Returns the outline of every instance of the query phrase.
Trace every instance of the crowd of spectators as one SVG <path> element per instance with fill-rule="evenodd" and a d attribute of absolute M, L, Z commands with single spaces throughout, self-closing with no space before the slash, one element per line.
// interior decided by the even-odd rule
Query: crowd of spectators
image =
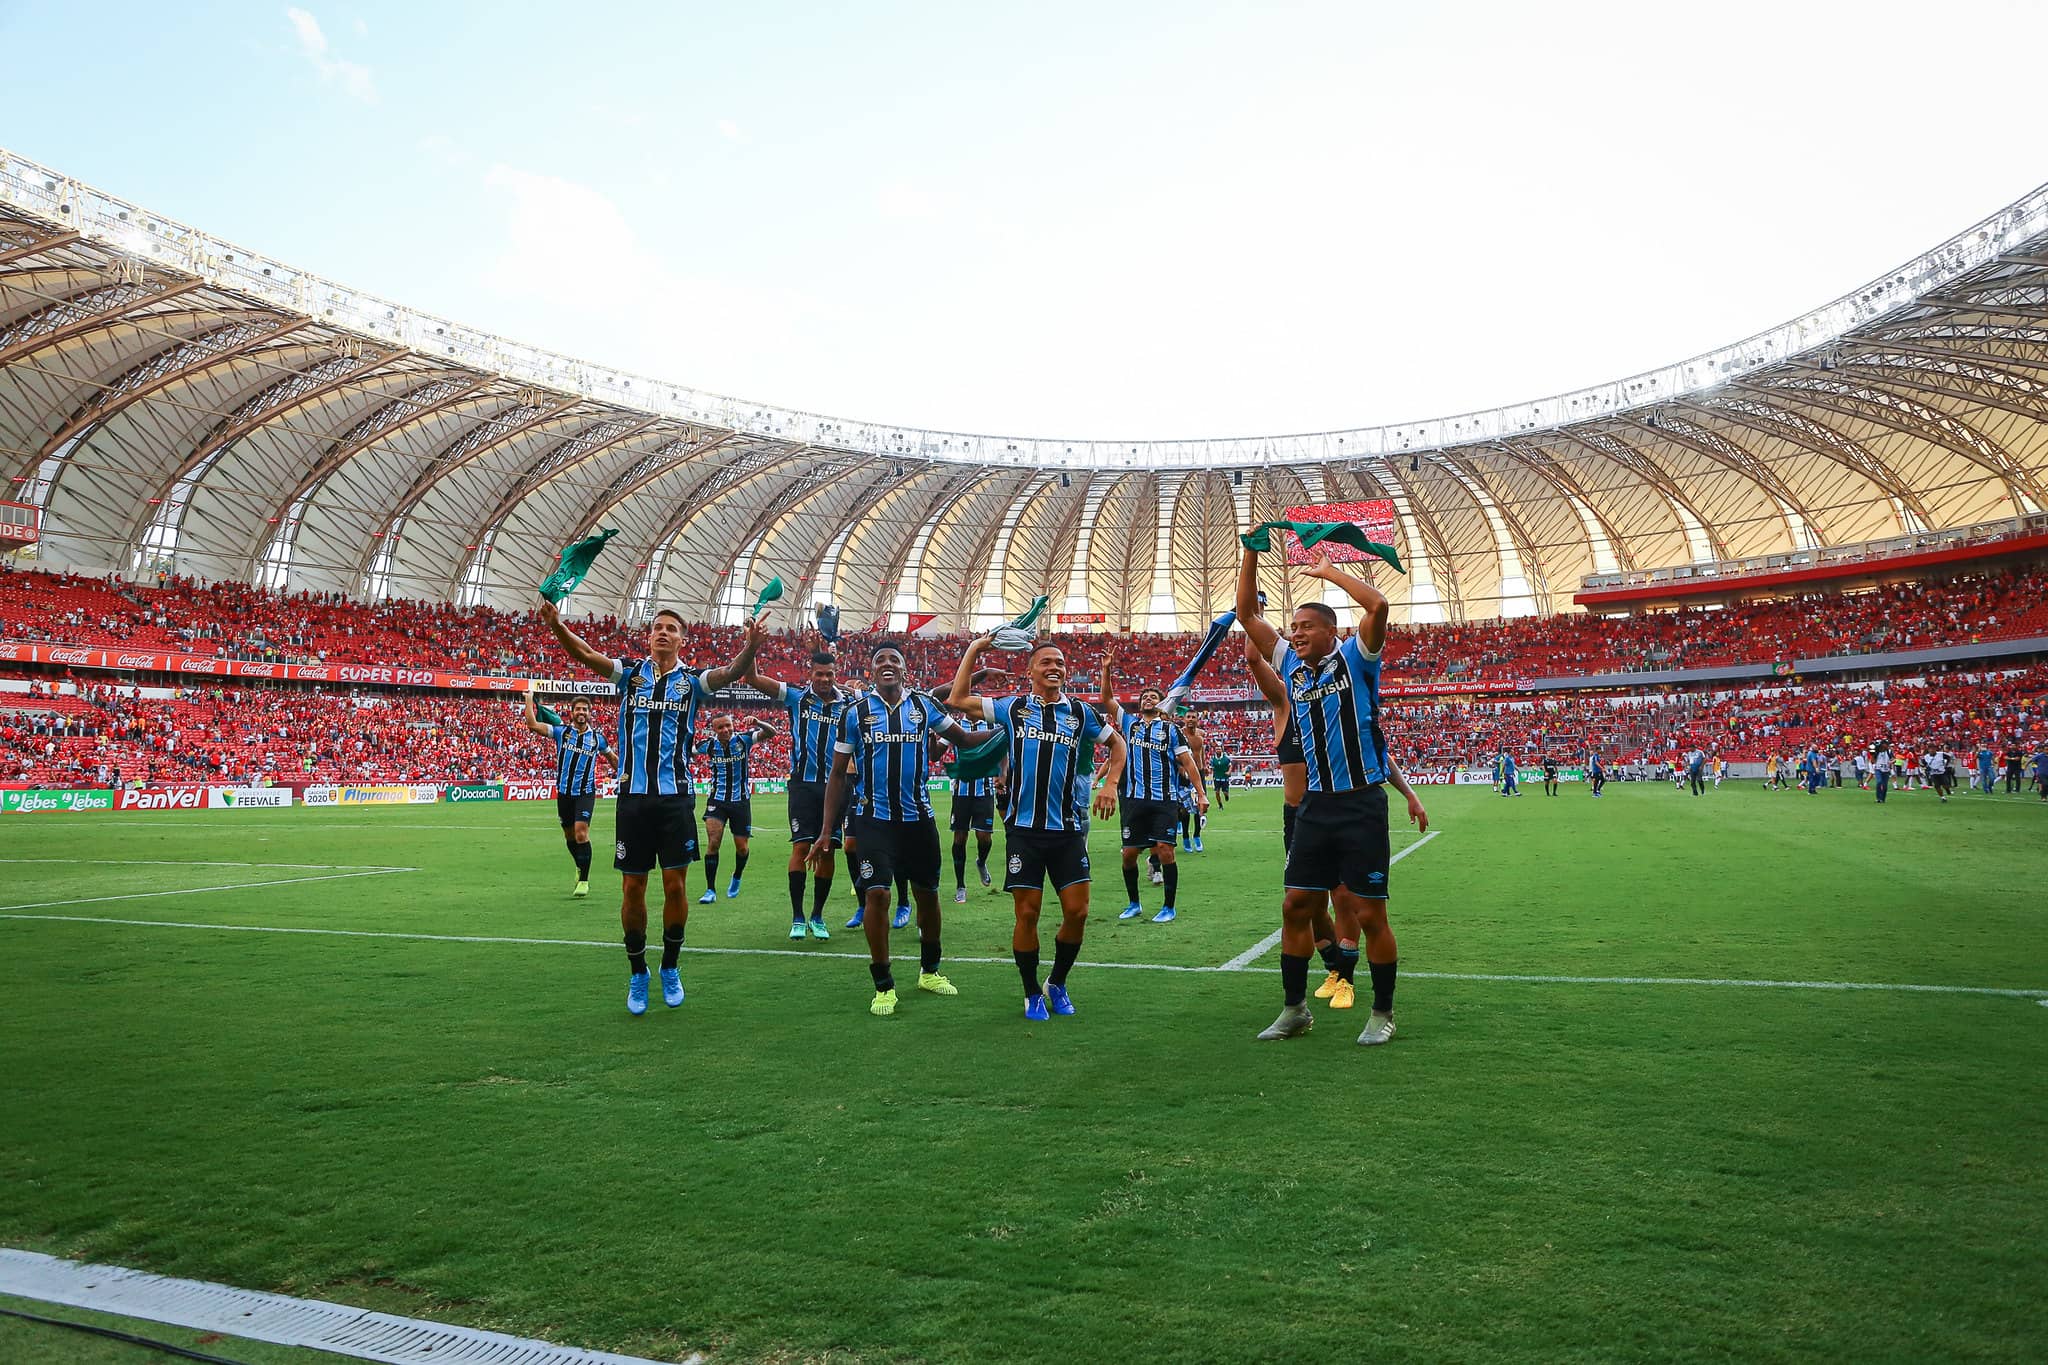
<path fill-rule="evenodd" d="M 0 780 L 46 784 L 236 781 L 469 781 L 541 776 L 552 770 L 548 744 L 524 729 L 508 699 L 463 693 L 242 682 L 141 692 L 81 670 L 62 686 L 40 673 L 28 692 L 0 691 Z M 1887 737 L 1895 744 L 2041 744 L 2044 669 L 1983 681 L 1936 675 L 1924 686 L 1797 685 L 1639 697 L 1444 701 L 1396 705 L 1385 722 L 1389 743 L 1411 769 L 1466 766 L 1505 749 L 1522 758 L 1661 757 L 1696 745 L 1738 763 L 1817 744 L 1826 752 Z M 2040 565 L 1879 589 L 1628 617 L 1563 616 L 1397 629 L 1387 645 L 1387 681 L 1462 681 L 1721 664 L 2048 634 L 2048 568 Z M 282 594 L 238 584 L 204 585 L 169 577 L 148 585 L 59 574 L 0 573 L 0 636 L 9 639 L 201 654 L 257 662 L 350 662 L 529 677 L 573 672 L 543 625 L 529 614 L 399 600 L 368 604 L 333 593 Z M 1104 652 L 1114 648 L 1119 691 L 1173 678 L 1198 644 L 1195 635 L 1055 635 L 1068 651 L 1074 693 L 1092 696 Z M 1195 717 L 1212 745 L 1257 766 L 1273 752 L 1272 722 L 1262 705 L 1200 706 Z M 957 637 L 911 637 L 906 669 L 914 686 L 944 687 L 962 648 Z M 812 637 L 791 629 L 769 634 L 757 667 L 774 677 L 803 678 Z M 703 665 L 728 659 L 739 650 L 739 628 L 696 624 L 685 630 L 684 658 Z M 641 634 L 607 618 L 576 623 L 591 644 L 620 656 L 639 652 Z M 1250 688 L 1240 648 L 1220 649 L 1199 682 L 1204 689 Z M 856 631 L 841 637 L 842 676 L 858 684 L 871 633 Z M 762 745 L 757 776 L 785 772 L 787 737 Z M 1022 685 L 1015 662 L 1010 677 L 983 687 L 993 692 Z"/>
<path fill-rule="evenodd" d="M 1871 591 L 1751 601 L 1729 607 L 1601 617 L 1581 614 L 1398 628 L 1388 640 L 1385 675 L 1390 682 L 1497 682 L 1552 675 L 1684 668 L 1921 648 L 2048 633 L 2048 566 L 2037 565 L 1877 587 Z M 555 676 L 564 670 L 562 654 L 540 620 L 529 613 L 394 599 L 368 604 L 337 593 L 278 593 L 242 584 L 202 584 L 167 576 L 157 586 L 45 573 L 0 574 L 0 616 L 8 639 L 131 649 L 173 650 L 249 662 L 343 662 L 515 676 Z M 1117 639 L 1120 676 L 1165 681 L 1176 674 L 1196 646 L 1194 634 L 1139 634 Z M 949 678 L 963 642 L 946 636 L 910 638 L 905 659 L 912 677 L 935 684 Z M 694 624 L 685 631 L 684 656 L 704 663 L 729 658 L 739 647 L 738 627 Z M 768 669 L 801 672 L 810 637 L 784 612 L 789 629 L 771 631 L 761 659 Z M 576 622 L 578 632 L 599 649 L 627 655 L 639 647 L 641 633 L 607 616 Z M 1058 635 L 1077 673 L 1092 673 L 1113 636 Z M 1244 688 L 1249 682 L 1238 650 L 1224 649 L 1204 672 L 1204 686 Z M 875 633 L 851 631 L 840 650 L 854 675 Z"/>

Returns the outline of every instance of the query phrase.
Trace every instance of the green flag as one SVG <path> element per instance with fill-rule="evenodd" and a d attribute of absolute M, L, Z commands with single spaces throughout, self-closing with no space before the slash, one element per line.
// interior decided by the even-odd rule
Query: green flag
<path fill-rule="evenodd" d="M 562 717 L 549 706 L 536 704 L 536 717 L 542 722 L 551 726 L 560 726 L 564 724 Z"/>
<path fill-rule="evenodd" d="M 608 540 L 618 533 L 616 529 L 604 528 L 560 551 L 558 566 L 537 589 L 541 597 L 557 605 L 582 582 L 593 562 Z"/>
<path fill-rule="evenodd" d="M 995 647 L 1006 651 L 1018 652 L 1030 649 L 1035 636 L 1035 623 L 1049 604 L 1049 596 L 1038 596 L 1026 611 L 1009 623 L 992 631 L 992 639 Z"/>
<path fill-rule="evenodd" d="M 1245 548 L 1260 552 L 1272 550 L 1271 530 L 1291 530 L 1305 549 L 1327 541 L 1347 545 L 1365 555 L 1379 558 L 1404 574 L 1405 569 L 1395 548 L 1368 539 L 1361 528 L 1350 522 L 1317 522 L 1267 521 L 1239 538 Z"/>
<path fill-rule="evenodd" d="M 956 757 L 945 765 L 946 774 L 956 780 L 969 781 L 992 776 L 1000 767 L 1005 751 L 1006 732 L 999 728 L 984 743 L 964 751 L 956 751 Z"/>
<path fill-rule="evenodd" d="M 758 618 L 770 603 L 780 600 L 785 592 L 782 580 L 778 577 L 772 577 L 760 592 L 752 612 L 753 617 Z"/>

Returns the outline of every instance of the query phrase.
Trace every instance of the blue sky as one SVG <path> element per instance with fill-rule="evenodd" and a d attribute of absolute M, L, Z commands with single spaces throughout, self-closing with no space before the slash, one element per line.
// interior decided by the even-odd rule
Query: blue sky
<path fill-rule="evenodd" d="M 507 335 L 704 388 L 853 418 L 1006 434 L 1157 437 L 1316 430 L 1447 414 L 1608 379 L 1730 341 L 1846 291 L 2048 179 L 2033 145 L 2048 7 L 2016 4 L 1524 5 L 867 4 L 39 4 L 0 0 L 1 144 L 159 211 L 327 276 Z"/>

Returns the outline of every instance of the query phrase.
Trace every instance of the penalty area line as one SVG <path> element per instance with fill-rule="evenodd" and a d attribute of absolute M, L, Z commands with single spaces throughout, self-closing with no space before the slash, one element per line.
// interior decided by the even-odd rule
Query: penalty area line
<path fill-rule="evenodd" d="M 2048 988 L 2010 988 L 1962 985 L 1748 978 L 1713 978 L 1403 971 L 1402 978 L 1497 984 L 1642 986 L 1943 994 L 2034 999 L 2048 1006 Z M 621 951 L 619 941 L 507 936 L 463 935 L 308 927 L 187 922 L 89 916 L 22 913 L 0 910 L 0 920 L 52 922 L 239 933 L 254 933 L 466 944 L 585 948 Z M 867 961 L 867 953 L 786 949 L 684 946 L 683 952 L 694 956 L 777 957 Z M 1217 975 L 1246 973 L 1244 968 L 1083 960 L 1074 965 L 1094 969 Z M 1012 959 L 993 957 L 947 957 L 949 963 L 1013 966 Z"/>
<path fill-rule="evenodd" d="M 1279 943 L 1283 934 L 1282 930 L 1276 929 L 1267 936 L 1244 951 L 1222 964 L 1218 970 L 1229 971 L 1244 970 Z M 1420 838 L 1393 853 L 1390 858 L 1390 867 L 1438 836 L 1441 830 L 1431 830 Z"/>

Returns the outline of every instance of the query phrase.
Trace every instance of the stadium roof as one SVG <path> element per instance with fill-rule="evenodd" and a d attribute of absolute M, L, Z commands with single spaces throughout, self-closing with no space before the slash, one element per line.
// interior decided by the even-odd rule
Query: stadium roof
<path fill-rule="evenodd" d="M 1097 442 L 936 432 L 819 416 L 692 390 L 494 337 L 290 268 L 0 150 L 0 460 L 16 499 L 42 509 L 42 562 L 92 571 L 176 572 L 302 588 L 523 606 L 561 545 L 599 525 L 622 531 L 575 600 L 583 610 L 622 612 L 664 601 L 702 619 L 737 613 L 770 573 L 800 587 L 795 602 L 835 601 L 852 623 L 892 613 L 934 614 L 941 629 L 987 623 L 1049 593 L 1060 609 L 1148 629 L 1189 629 L 1229 603 L 1239 526 L 1297 504 L 1390 498 L 1409 575 L 1391 584 L 1396 620 L 1452 620 L 1565 609 L 1584 575 L 1833 545 L 2038 513 L 2048 495 L 2048 186 L 1851 294 L 1709 355 L 1552 398 L 1428 421 L 1323 433 L 1209 440 Z"/>

